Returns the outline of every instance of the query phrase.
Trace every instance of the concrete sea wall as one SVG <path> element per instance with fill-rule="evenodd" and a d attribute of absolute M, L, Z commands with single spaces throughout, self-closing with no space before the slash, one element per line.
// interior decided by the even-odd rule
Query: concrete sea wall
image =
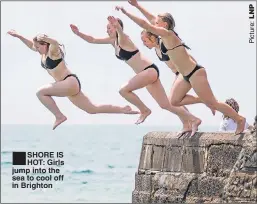
<path fill-rule="evenodd" d="M 207 133 L 200 132 L 192 137 L 185 135 L 178 137 L 176 133 L 168 132 L 152 132 L 144 136 L 138 170 L 135 175 L 135 188 L 132 194 L 132 203 L 209 203 L 242 202 L 257 203 L 257 146 L 256 129 L 236 136 L 232 133 Z"/>

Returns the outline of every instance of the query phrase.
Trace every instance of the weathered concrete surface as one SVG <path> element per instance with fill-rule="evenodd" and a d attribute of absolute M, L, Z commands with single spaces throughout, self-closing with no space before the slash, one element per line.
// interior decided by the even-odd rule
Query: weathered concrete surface
<path fill-rule="evenodd" d="M 240 202 L 257 203 L 257 146 L 256 129 L 236 136 L 232 133 L 198 133 L 193 137 L 186 135 L 179 137 L 176 133 L 164 132 L 153 132 L 149 133 L 144 137 L 138 171 L 135 175 L 135 188 L 132 194 L 132 203 L 209 203 Z"/>

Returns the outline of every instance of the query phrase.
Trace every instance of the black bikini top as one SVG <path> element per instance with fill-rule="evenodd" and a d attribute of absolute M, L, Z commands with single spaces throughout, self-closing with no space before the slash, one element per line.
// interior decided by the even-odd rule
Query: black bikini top
<path fill-rule="evenodd" d="M 131 58 L 140 51 L 137 49 L 134 51 L 128 51 L 121 48 L 117 43 L 117 46 L 119 46 L 120 50 L 118 54 L 119 55 L 116 55 L 117 58 L 124 61 L 127 61 Z M 116 45 L 116 42 L 115 43 Z"/>
<path fill-rule="evenodd" d="M 160 61 L 169 61 L 170 59 L 168 55 L 163 53 L 161 49 L 161 57 L 158 55 L 156 50 L 155 48 L 156 54 L 158 57 Z M 159 36 L 157 40 L 159 40 L 157 42 L 159 46 L 160 44 L 160 39 Z M 161 45 L 165 46 L 162 44 L 161 44 Z"/>
<path fill-rule="evenodd" d="M 41 59 L 41 66 L 46 69 L 53 69 L 58 66 L 58 65 L 62 60 L 63 62 L 63 58 L 62 58 L 55 60 L 54 60 L 47 56 L 45 64 L 44 64 Z"/>
<path fill-rule="evenodd" d="M 161 42 L 160 47 L 162 53 L 165 54 L 168 52 L 166 51 L 173 50 L 178 47 L 183 46 L 187 49 L 191 49 L 190 50 L 192 49 L 189 47 L 184 43 L 181 44 L 170 49 L 167 49 L 164 44 L 165 43 Z M 173 31 L 177 37 L 181 40 L 177 33 L 174 31 Z"/>

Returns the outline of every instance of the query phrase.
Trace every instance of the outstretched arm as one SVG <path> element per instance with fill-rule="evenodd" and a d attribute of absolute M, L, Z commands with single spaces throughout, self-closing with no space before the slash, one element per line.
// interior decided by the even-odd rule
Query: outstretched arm
<path fill-rule="evenodd" d="M 98 44 L 110 44 L 114 41 L 109 37 L 103 38 L 95 38 L 89 35 L 87 35 L 79 31 L 78 27 L 72 24 L 70 26 L 73 33 L 80 37 L 81 38 L 89 43 Z"/>
<path fill-rule="evenodd" d="M 129 3 L 133 6 L 137 8 L 147 19 L 151 24 L 155 24 L 156 18 L 157 17 L 152 14 L 139 4 L 137 0 L 128 0 Z"/>
<path fill-rule="evenodd" d="M 134 15 L 133 15 L 125 10 L 124 8 L 120 7 L 116 7 L 116 10 L 120 10 L 133 21 L 137 24 L 142 28 L 147 30 L 159 36 L 164 37 L 169 35 L 170 33 L 167 29 L 160 27 L 158 27 L 149 23 L 146 21 Z"/>
<path fill-rule="evenodd" d="M 8 34 L 21 40 L 27 47 L 36 52 L 37 52 L 37 51 L 33 45 L 33 41 L 32 41 L 28 39 L 27 39 L 16 32 L 17 31 L 12 30 L 7 32 Z"/>

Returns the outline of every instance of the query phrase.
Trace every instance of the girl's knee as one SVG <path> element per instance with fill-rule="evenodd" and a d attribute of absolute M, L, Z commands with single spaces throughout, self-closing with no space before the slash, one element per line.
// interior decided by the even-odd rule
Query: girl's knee
<path fill-rule="evenodd" d="M 169 100 L 171 105 L 174 106 L 180 106 L 180 101 L 176 99 L 172 98 L 169 99 L 171 100 Z"/>
<path fill-rule="evenodd" d="M 163 108 L 162 109 L 170 111 L 171 109 L 171 105 L 168 103 L 162 103 L 158 105 L 161 107 L 159 108 Z"/>
<path fill-rule="evenodd" d="M 123 87 L 119 90 L 119 94 L 122 96 L 128 95 L 126 94 L 130 92 L 127 88 L 128 87 Z"/>
<path fill-rule="evenodd" d="M 41 88 L 37 90 L 36 95 L 38 98 L 44 95 L 44 89 Z"/>
<path fill-rule="evenodd" d="M 41 96 L 47 96 L 49 92 L 48 89 L 49 88 L 45 86 L 40 88 L 39 88 L 36 93 L 36 94 L 38 97 Z"/>

